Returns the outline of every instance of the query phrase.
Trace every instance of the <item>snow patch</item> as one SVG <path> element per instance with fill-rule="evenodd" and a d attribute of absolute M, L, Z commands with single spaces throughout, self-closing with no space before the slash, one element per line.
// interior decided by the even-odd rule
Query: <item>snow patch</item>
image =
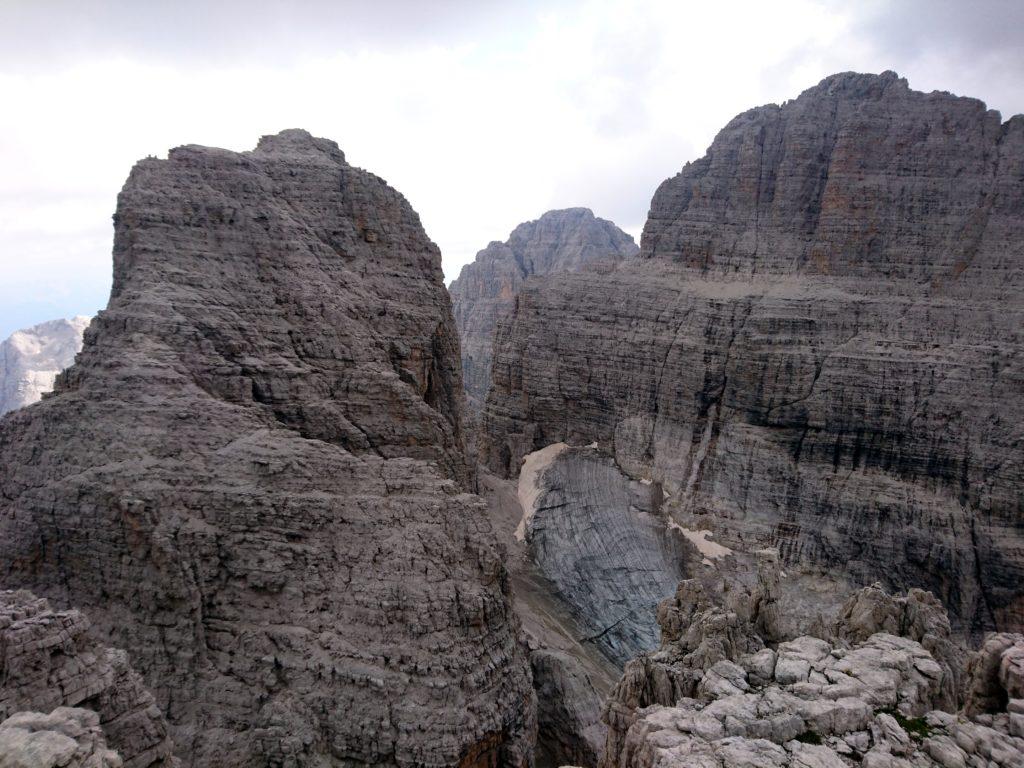
<path fill-rule="evenodd" d="M 670 519 L 668 523 L 669 528 L 677 530 L 693 544 L 703 556 L 702 565 L 712 565 L 713 561 L 734 553 L 731 549 L 708 539 L 713 533 L 709 530 L 694 530 L 685 528 L 675 521 Z"/>

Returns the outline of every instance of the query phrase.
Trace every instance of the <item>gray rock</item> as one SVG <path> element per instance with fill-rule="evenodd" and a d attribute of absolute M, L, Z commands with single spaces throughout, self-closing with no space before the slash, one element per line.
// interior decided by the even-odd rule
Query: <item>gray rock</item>
<path fill-rule="evenodd" d="M 535 706 L 526 651 L 511 604 L 510 585 L 481 500 L 467 492 L 475 485 L 462 442 L 462 391 L 458 341 L 437 251 L 408 202 L 382 180 L 349 164 L 334 142 L 287 130 L 243 154 L 189 145 L 137 164 L 120 195 L 115 222 L 113 291 L 108 307 L 93 321 L 76 364 L 58 379 L 54 395 L 0 420 L 0 581 L 87 611 L 99 636 L 132 652 L 132 660 L 169 720 L 177 750 L 186 764 L 215 768 L 327 764 L 526 766 L 535 736 Z"/>
<path fill-rule="evenodd" d="M 601 701 L 589 677 L 576 659 L 565 653 L 548 649 L 539 649 L 531 652 L 530 659 L 538 705 L 538 762 L 545 765 L 574 765 L 583 768 L 595 768 L 606 737 L 606 728 L 601 721 Z"/>
<path fill-rule="evenodd" d="M 941 665 L 945 689 L 945 700 L 942 704 L 942 709 L 955 710 L 960 706 L 964 690 L 964 675 L 967 657 L 961 645 L 953 639 L 949 618 L 944 607 L 934 595 L 919 589 L 910 589 L 905 596 L 887 594 L 878 583 L 853 593 L 842 607 L 833 629 L 836 636 L 849 642 L 861 642 L 877 632 L 886 632 L 915 640 L 921 643 Z"/>
<path fill-rule="evenodd" d="M 968 682 L 965 709 L 969 716 L 1005 711 L 1010 700 L 1021 698 L 1021 679 L 1018 675 L 1021 669 L 1021 662 L 1024 657 L 1024 635 L 1012 633 L 993 633 L 986 637 L 980 649 L 972 655 L 967 669 Z"/>
<path fill-rule="evenodd" d="M 505 243 L 493 242 L 477 254 L 473 262 L 463 267 L 458 278 L 450 286 L 454 314 L 461 340 L 463 376 L 470 413 L 479 414 L 490 385 L 493 336 L 497 321 L 511 311 L 520 287 L 529 277 L 563 271 L 574 271 L 596 263 L 611 263 L 637 254 L 639 250 L 632 238 L 609 221 L 595 217 L 588 208 L 574 208 L 547 212 L 537 220 L 520 224 Z"/>
<path fill-rule="evenodd" d="M 515 312 L 496 332 L 492 388 L 482 417 L 481 454 L 494 469 L 514 476 L 522 455 L 557 441 L 580 445 L 598 441 L 630 475 L 662 483 L 672 519 L 691 530 L 709 529 L 717 542 L 736 551 L 778 547 L 786 568 L 812 564 L 864 585 L 881 580 L 888 590 L 927 589 L 943 600 L 959 630 L 1024 627 L 1024 533 L 1020 524 L 1024 494 L 1021 381 L 1024 367 L 1024 116 L 1005 120 L 975 99 L 911 91 L 899 76 L 844 73 L 828 78 L 793 101 L 746 111 L 723 128 L 706 155 L 660 185 L 641 242 L 641 256 L 604 271 L 555 274 L 521 288 Z"/>
<path fill-rule="evenodd" d="M 127 768 L 175 768 L 179 763 L 172 757 L 173 745 L 168 735 L 168 724 L 142 680 L 130 666 L 126 652 L 101 646 L 89 636 L 90 622 L 80 611 L 53 611 L 48 602 L 24 591 L 0 591 L 0 721 L 0 766 L 4 766 L 3 754 L 21 755 L 9 765 L 33 765 L 37 755 L 40 765 L 65 765 L 64 759 L 83 766 L 107 766 L 107 745 L 121 755 Z"/>
<path fill-rule="evenodd" d="M 55 378 L 58 374 L 73 363 L 76 354 L 81 349 L 83 334 L 90 321 L 89 317 L 77 316 L 69 320 L 61 319 L 42 323 L 14 333 L 0 345 L 0 415 L 35 402 L 52 390 Z"/>
<path fill-rule="evenodd" d="M 1012 714 L 992 714 L 975 717 L 932 709 L 949 703 L 944 680 L 946 669 L 919 641 L 879 631 L 846 647 L 807 635 L 782 641 L 777 649 L 743 653 L 736 664 L 729 660 L 740 652 L 734 642 L 714 644 L 727 626 L 736 636 L 745 628 L 749 644 L 758 644 L 753 621 L 730 622 L 695 581 L 682 583 L 674 607 L 665 601 L 658 614 L 665 621 L 662 648 L 631 662 L 607 706 L 604 717 L 610 726 L 601 768 L 756 766 L 760 768 L 805 768 L 809 766 L 886 768 L 1015 767 L 1024 764 L 1024 743 Z M 923 604 L 934 626 L 946 618 L 921 594 L 882 601 L 871 587 L 849 599 L 839 624 L 850 629 L 870 627 L 870 620 L 849 622 L 856 616 L 890 616 L 893 605 Z M 688 652 L 688 637 L 704 637 L 704 653 Z M 990 641 L 985 647 L 1001 649 L 997 656 L 1016 646 Z M 913 633 L 919 629 L 911 622 L 895 623 Z M 696 696 L 680 682 L 689 681 Z M 880 610 L 860 610 L 869 604 Z M 988 662 L 986 671 L 1000 666 Z"/>
<path fill-rule="evenodd" d="M 661 600 L 673 594 L 682 574 L 682 543 L 670 536 L 660 512 L 660 488 L 629 479 L 610 458 L 590 448 L 566 448 L 545 459 L 520 478 L 520 496 L 525 522 L 521 528 L 532 560 L 588 630 L 585 641 L 595 644 L 608 658 L 620 666 L 633 657 L 658 645 L 658 632 L 654 611 Z"/>
<path fill-rule="evenodd" d="M 36 712 L 19 712 L 0 723 L 0 768 L 123 768 L 124 763 L 117 753 L 107 748 L 97 713 L 86 709 L 59 707 L 48 715 Z"/>

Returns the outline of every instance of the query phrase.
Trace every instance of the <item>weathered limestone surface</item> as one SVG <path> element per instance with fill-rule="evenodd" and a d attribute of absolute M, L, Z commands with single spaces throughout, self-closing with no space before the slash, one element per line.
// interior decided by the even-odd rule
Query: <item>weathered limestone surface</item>
<path fill-rule="evenodd" d="M 466 492 L 473 483 L 462 441 L 459 346 L 437 252 L 406 199 L 379 178 L 349 165 L 335 143 L 287 130 L 243 154 L 189 145 L 136 165 L 121 194 L 115 219 L 114 284 L 110 304 L 93 322 L 75 366 L 58 378 L 55 395 L 0 420 L 0 581 L 85 610 L 106 642 L 127 649 L 170 723 L 176 748 L 186 765 L 226 766 L 355 764 L 492 766 L 529 764 L 536 723 L 527 653 L 511 608 L 509 583 L 480 498 Z"/>
<path fill-rule="evenodd" d="M 521 474 L 520 499 L 525 502 L 523 532 L 531 560 L 586 630 L 584 641 L 595 644 L 619 668 L 636 655 L 657 646 L 658 633 L 654 612 L 659 601 L 672 594 L 684 573 L 685 545 L 669 532 L 660 514 L 660 487 L 631 479 L 618 468 L 613 459 L 591 448 L 565 448 L 537 471 Z M 526 482 L 533 486 L 527 490 L 522 489 Z"/>
<path fill-rule="evenodd" d="M 812 564 L 863 586 L 881 580 L 889 590 L 929 589 L 947 605 L 958 630 L 1024 628 L 1024 208 L 1024 116 L 1003 121 L 978 100 L 910 90 L 895 74 L 832 76 L 791 102 L 752 109 L 728 123 L 706 154 L 658 188 L 642 240 L 642 256 L 601 272 L 556 273 L 521 287 L 515 313 L 496 330 L 493 384 L 482 419 L 481 454 L 495 471 L 514 476 L 522 456 L 558 441 L 580 446 L 596 441 L 627 473 L 663 484 L 666 515 L 689 530 L 710 530 L 717 542 L 738 552 L 777 546 L 787 567 Z"/>
<path fill-rule="evenodd" d="M 77 316 L 68 320 L 62 319 L 46 322 L 14 333 L 0 345 L 0 415 L 38 401 L 44 393 L 51 392 L 56 375 L 72 364 L 76 354 L 81 348 L 83 334 L 91 319 L 84 316 Z"/>
<path fill-rule="evenodd" d="M 527 277 L 561 271 L 575 271 L 595 263 L 612 263 L 637 254 L 638 250 L 633 238 L 608 221 L 597 217 L 586 207 L 548 211 L 537 220 L 520 224 L 505 243 L 493 242 L 477 254 L 474 262 L 463 267 L 459 276 L 450 286 L 454 313 L 461 340 L 463 375 L 470 412 L 478 415 L 490 387 L 493 334 L 497 321 L 513 309 L 516 295 Z"/>
<path fill-rule="evenodd" d="M 0 768 L 123 768 L 124 762 L 115 751 L 108 749 L 96 712 L 79 708 L 59 707 L 48 715 L 36 712 L 20 712 L 0 722 Z"/>
<path fill-rule="evenodd" d="M 914 639 L 881 631 L 851 643 L 806 635 L 767 645 L 757 629 L 758 600 L 730 609 L 714 603 L 696 582 L 682 582 L 676 595 L 658 607 L 663 631 L 660 650 L 631 662 L 605 709 L 609 732 L 602 767 L 756 768 L 908 768 L 1018 766 L 1024 761 L 1024 739 L 1015 712 L 1024 702 L 992 703 L 981 716 L 968 710 L 958 715 L 948 693 L 948 667 Z M 949 619 L 933 605 L 934 597 L 927 594 L 893 598 L 871 589 L 851 596 L 832 634 L 842 634 L 850 629 L 849 615 L 867 604 L 884 607 L 889 614 L 913 604 L 924 605 L 917 628 L 930 628 L 926 635 L 948 636 Z M 996 668 L 1009 654 L 1005 648 L 994 655 Z M 857 627 L 867 629 L 871 621 L 863 611 Z M 988 662 L 978 674 L 991 681 Z"/>
<path fill-rule="evenodd" d="M 48 602 L 25 591 L 0 591 L 0 765 L 35 765 L 29 758 L 35 755 L 44 766 L 43 755 L 54 755 L 52 765 L 65 766 L 56 759 L 62 755 L 80 761 L 72 765 L 103 767 L 109 759 L 106 747 L 118 752 L 126 768 L 173 768 L 177 766 L 166 720 L 139 676 L 130 666 L 125 651 L 100 646 L 89 635 L 89 621 L 80 611 L 53 611 Z M 22 762 L 3 762 L 7 753 L 20 755 Z"/>

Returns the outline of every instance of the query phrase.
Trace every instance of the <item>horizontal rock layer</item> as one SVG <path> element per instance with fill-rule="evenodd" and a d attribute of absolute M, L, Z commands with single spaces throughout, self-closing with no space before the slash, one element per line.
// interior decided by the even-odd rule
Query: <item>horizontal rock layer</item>
<path fill-rule="evenodd" d="M 516 295 L 527 277 L 562 271 L 575 271 L 596 263 L 612 263 L 637 254 L 638 250 L 633 238 L 608 221 L 597 217 L 586 207 L 548 211 L 537 220 L 520 224 L 505 243 L 493 242 L 477 254 L 473 262 L 463 267 L 459 276 L 450 286 L 454 313 L 461 341 L 463 375 L 470 411 L 476 415 L 482 407 L 490 385 L 493 336 L 497 322 L 514 308 Z"/>
<path fill-rule="evenodd" d="M 173 745 L 168 735 L 168 724 L 137 672 L 130 667 L 127 652 L 98 645 L 89 635 L 90 621 L 80 611 L 53 611 L 48 602 L 24 591 L 0 591 L 0 766 L 5 752 L 22 754 L 28 766 L 32 755 L 54 754 L 53 766 L 66 765 L 55 756 L 70 754 L 84 766 L 94 757 L 98 768 L 111 759 L 107 747 L 118 753 L 116 762 L 130 768 L 175 768 L 178 764 L 172 755 Z"/>
<path fill-rule="evenodd" d="M 775 545 L 788 565 L 815 565 L 865 585 L 882 579 L 889 588 L 925 587 L 941 597 L 961 630 L 1024 627 L 1024 399 L 1024 117 L 1004 122 L 977 100 L 913 92 L 893 74 L 834 76 L 782 106 L 761 107 L 738 116 L 719 134 L 707 155 L 661 185 L 653 200 L 639 259 L 599 273 L 554 274 L 522 286 L 514 315 L 496 330 L 492 388 L 482 420 L 481 453 L 494 470 L 514 476 L 522 456 L 552 443 L 599 444 L 627 473 L 663 484 L 666 514 L 689 530 L 710 530 L 723 545 L 740 551 Z"/>
<path fill-rule="evenodd" d="M 511 607 L 509 583 L 480 500 L 465 491 L 474 483 L 463 449 L 458 343 L 439 258 L 407 201 L 377 177 L 349 165 L 335 143 L 287 130 L 245 154 L 190 146 L 138 163 L 121 193 L 115 220 L 114 285 L 109 307 L 94 320 L 76 365 L 58 380 L 55 396 L 0 420 L 0 584 L 27 586 L 59 603 L 86 609 L 98 633 L 130 653 L 171 724 L 178 752 L 188 765 L 227 766 L 352 764 L 493 766 L 529 764 L 536 715 L 527 657 Z"/>

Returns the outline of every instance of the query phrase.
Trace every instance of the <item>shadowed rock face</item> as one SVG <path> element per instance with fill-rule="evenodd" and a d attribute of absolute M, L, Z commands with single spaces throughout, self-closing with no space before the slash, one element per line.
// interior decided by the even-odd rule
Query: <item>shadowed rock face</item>
<path fill-rule="evenodd" d="M 477 254 L 475 261 L 465 266 L 450 288 L 456 321 L 461 339 L 463 374 L 470 411 L 476 415 L 482 407 L 490 384 L 493 334 L 497 321 L 512 310 L 519 289 L 528 277 L 562 271 L 575 271 L 595 262 L 614 262 L 636 254 L 639 250 L 632 238 L 609 221 L 595 217 L 588 208 L 547 211 L 540 219 L 518 225 L 505 243 L 493 242 Z"/>
<path fill-rule="evenodd" d="M 121 194 L 115 219 L 114 286 L 109 306 L 92 324 L 77 364 L 58 380 L 55 396 L 0 420 L 0 584 L 30 587 L 62 606 L 80 606 L 109 643 L 127 649 L 171 724 L 177 750 L 187 765 L 222 766 L 354 764 L 495 766 L 528 764 L 535 719 L 528 663 L 511 607 L 507 578 L 479 499 L 465 492 L 472 480 L 463 450 L 458 343 L 436 249 L 406 200 L 377 177 L 348 165 L 335 143 L 291 130 L 262 140 L 252 153 L 186 146 L 136 165 Z"/>
<path fill-rule="evenodd" d="M 514 316 L 497 327 L 492 391 L 482 418 L 481 453 L 495 470 L 515 475 L 522 455 L 559 441 L 577 445 L 597 441 L 628 473 L 664 484 L 668 516 L 690 530 L 711 530 L 720 543 L 738 551 L 777 546 L 787 564 L 822 565 L 865 585 L 881 579 L 890 590 L 924 586 L 942 598 L 960 629 L 1024 627 L 1024 398 L 1024 117 L 1004 121 L 977 100 L 911 91 L 896 74 L 832 76 L 791 102 L 754 109 L 735 118 L 719 135 L 706 155 L 661 185 L 652 202 L 639 258 L 608 271 L 552 275 L 521 288 Z"/>

